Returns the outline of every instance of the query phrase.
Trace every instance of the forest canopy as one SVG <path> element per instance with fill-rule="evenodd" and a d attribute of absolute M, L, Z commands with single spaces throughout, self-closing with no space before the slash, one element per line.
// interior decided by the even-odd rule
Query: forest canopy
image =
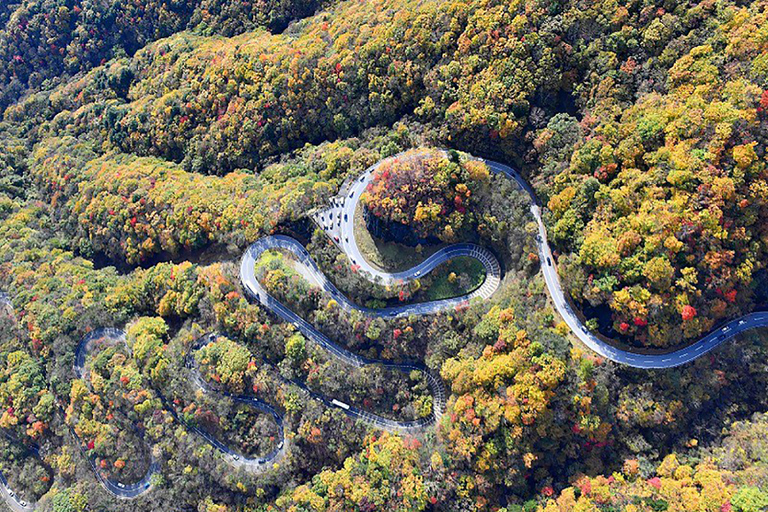
<path fill-rule="evenodd" d="M 408 226 L 420 237 L 436 237 L 447 242 L 468 238 L 467 232 L 477 227 L 478 219 L 483 215 L 479 205 L 474 204 L 473 194 L 477 195 L 481 188 L 489 186 L 490 172 L 483 162 L 470 159 L 455 152 L 448 154 L 435 150 L 418 150 L 400 155 L 379 165 L 360 201 L 367 211 L 387 224 L 397 223 Z"/>
<path fill-rule="evenodd" d="M 743 315 L 768 307 L 768 1 L 445 0 L 202 0 L 14 0 L 0 3 L 0 472 L 17 498 L 48 512 L 177 510 L 207 512 L 439 511 L 460 512 L 656 511 L 761 512 L 768 508 L 767 433 L 768 339 L 764 328 L 746 330 L 682 367 L 654 370 L 631 368 L 596 354 L 580 343 L 558 311 L 572 306 L 584 319 L 583 331 L 641 351 L 681 349 Z M 372 281 L 313 217 L 377 162 L 356 223 L 382 261 L 407 269 L 451 242 L 471 242 L 488 248 L 500 261 L 498 288 L 492 296 L 430 314 L 372 316 L 370 309 L 413 304 L 474 289 L 488 273 L 452 261 L 407 282 Z M 248 245 L 270 234 L 294 237 L 338 290 L 320 285 L 296 253 L 267 251 L 251 270 L 269 295 L 307 323 L 285 322 L 244 288 L 239 269 Z M 491 171 L 481 157 L 510 165 L 532 186 L 553 254 L 542 253 L 529 196 L 514 181 Z M 571 305 L 553 303 L 541 266 L 557 271 Z M 125 336 L 102 336 L 80 361 L 80 341 L 102 327 L 121 329 Z M 115 499 L 121 485 L 140 485 L 150 484 L 131 500 Z M 429 422 L 424 430 L 380 429 L 382 423 Z M 336 351 L 312 341 L 307 325 L 334 342 Z M 399 244 L 402 226 L 418 243 Z M 360 307 L 344 309 L 338 292 Z"/>

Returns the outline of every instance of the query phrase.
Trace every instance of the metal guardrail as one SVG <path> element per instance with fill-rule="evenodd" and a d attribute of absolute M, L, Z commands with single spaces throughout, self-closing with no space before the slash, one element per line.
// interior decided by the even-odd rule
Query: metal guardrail
<path fill-rule="evenodd" d="M 517 171 L 506 165 L 487 159 L 473 157 L 468 157 L 485 163 L 493 174 L 502 175 L 516 183 L 530 198 L 530 211 L 537 224 L 537 247 L 542 270 L 549 294 L 557 311 L 576 337 L 588 348 L 614 362 L 642 369 L 661 369 L 675 367 L 692 361 L 715 348 L 741 331 L 768 325 L 768 321 L 757 312 L 722 324 L 700 339 L 685 346 L 669 350 L 640 349 L 624 346 L 619 342 L 591 332 L 586 328 L 582 317 L 571 305 L 560 283 L 556 268 L 552 264 L 552 255 L 547 240 L 546 228 L 541 217 L 541 205 L 532 187 Z M 354 253 L 356 258 L 361 258 L 360 265 L 377 280 L 390 281 L 397 276 L 404 277 L 412 276 L 413 269 L 397 274 L 391 274 L 375 269 L 365 259 L 357 248 L 353 230 L 347 221 L 342 234 L 335 227 L 341 227 L 341 222 L 328 226 L 323 223 L 321 213 L 319 225 L 328 233 L 340 235 L 337 243 L 343 251 Z M 349 196 L 351 203 L 341 199 L 346 221 L 349 213 L 362 193 L 362 189 L 382 162 L 378 162 L 350 181 L 350 187 L 356 187 Z M 496 280 L 492 277 L 478 289 L 473 297 L 487 298 L 493 293 Z M 433 312 L 438 308 L 425 308 L 422 312 Z M 447 150 L 439 149 L 446 155 Z M 443 250 L 451 250 L 451 245 Z M 339 242 L 343 235 L 344 243 Z M 317 215 L 312 217 L 317 221 Z"/>
<path fill-rule="evenodd" d="M 247 249 L 241 261 L 240 274 L 241 283 L 247 295 L 284 321 L 291 323 L 310 341 L 346 363 L 358 368 L 369 365 L 380 365 L 390 369 L 406 372 L 415 370 L 425 373 L 433 398 L 433 412 L 431 416 L 417 421 L 407 422 L 392 420 L 358 409 L 352 405 L 347 408 L 338 407 L 347 414 L 377 427 L 392 431 L 405 431 L 424 428 L 440 418 L 445 410 L 445 390 L 441 381 L 421 362 L 402 362 L 362 357 L 338 345 L 297 314 L 289 309 L 268 293 L 255 276 L 254 271 L 255 264 L 261 254 L 268 250 L 277 249 L 287 250 L 291 252 L 316 275 L 318 282 L 323 282 L 323 287 L 349 307 L 369 313 L 378 313 L 384 316 L 395 309 L 374 310 L 357 306 L 348 301 L 322 273 L 304 247 L 295 239 L 280 234 L 259 239 Z M 467 244 L 454 250 L 468 254 L 473 250 L 483 250 L 475 245 Z M 446 304 L 458 304 L 468 299 L 464 297 L 456 300 L 441 301 L 438 307 L 445 308 Z M 324 397 L 324 402 L 331 402 Z M 406 308 L 398 311 L 408 311 Z"/>
<path fill-rule="evenodd" d="M 375 310 L 354 305 L 344 297 L 319 269 L 307 251 L 297 240 L 284 236 L 278 235 L 259 239 L 248 247 L 241 260 L 240 278 L 247 295 L 261 304 L 284 321 L 290 322 L 311 341 L 341 360 L 356 367 L 375 364 L 402 371 L 420 371 L 425 373 L 433 395 L 433 414 L 429 417 L 409 422 L 394 421 L 350 406 L 338 408 L 350 416 L 383 429 L 395 431 L 414 431 L 424 428 L 440 418 L 445 410 L 446 391 L 442 381 L 423 364 L 370 359 L 359 356 L 337 345 L 307 322 L 269 295 L 253 275 L 255 260 L 267 249 L 286 249 L 296 255 L 343 307 L 381 316 L 433 312 L 463 304 L 476 297 L 487 298 L 499 287 L 501 269 L 497 259 L 485 248 L 471 244 L 455 244 L 433 254 L 419 266 L 423 273 L 429 272 L 441 263 L 458 256 L 470 256 L 481 262 L 486 270 L 486 279 L 479 288 L 464 296 L 431 303 Z M 590 348 L 616 362 L 642 368 L 669 368 L 694 360 L 742 331 L 768 325 L 768 313 L 760 312 L 752 313 L 728 322 L 687 347 L 660 354 L 645 354 L 622 350 L 590 335 L 564 297 L 558 282 L 551 284 L 548 279 L 547 285 L 557 309 L 566 319 L 575 334 Z M 147 474 L 140 482 L 127 485 L 109 480 L 103 476 L 87 453 L 85 447 L 72 427 L 68 426 L 70 431 L 101 485 L 114 495 L 123 498 L 133 498 L 151 488 L 150 478 L 158 469 L 158 464 L 153 459 Z M 543 268 L 549 249 L 536 195 L 530 185 L 512 168 L 494 161 L 477 158 L 487 164 L 492 172 L 503 174 L 512 179 L 531 197 L 531 210 L 539 227 L 537 242 Z M 85 366 L 85 359 L 91 342 L 99 338 L 107 337 L 125 342 L 125 334 L 121 329 L 106 328 L 94 331 L 83 338 L 75 351 L 74 370 L 82 379 Z M 201 429 L 185 421 L 168 402 L 162 393 L 157 391 L 160 400 L 172 416 L 222 451 L 231 454 L 223 444 Z M 232 399 L 252 406 L 273 415 L 284 440 L 282 418 L 271 406 L 252 397 L 227 395 Z M 375 164 L 360 176 L 347 179 L 342 186 L 342 204 L 350 187 L 358 181 L 363 182 L 379 164 Z M 310 390 L 304 384 L 297 381 L 288 381 L 304 390 L 307 394 L 331 406 L 334 402 Z M 12 306 L 9 296 L 0 290 L 0 306 Z M 264 464 L 265 459 L 274 458 L 285 445 L 282 440 L 278 449 L 266 458 L 256 460 L 257 465 Z M 403 279 L 414 277 L 410 270 L 399 274 Z M 34 504 L 23 507 L 16 501 L 17 509 L 34 510 Z M 7 488 L 7 478 L 0 471 L 0 483 Z M 406 151 L 393 156 L 402 157 Z"/>
<path fill-rule="evenodd" d="M 185 365 L 190 372 L 195 383 L 206 393 L 218 394 L 231 399 L 236 402 L 247 405 L 272 416 L 278 428 L 279 434 L 279 441 L 276 447 L 269 453 L 261 457 L 247 457 L 242 454 L 237 454 L 211 435 L 198 427 L 189 423 L 179 415 L 179 421 L 183 422 L 187 427 L 193 430 L 222 452 L 232 457 L 237 457 L 236 461 L 238 464 L 257 468 L 276 461 L 284 455 L 288 444 L 285 436 L 282 416 L 269 404 L 249 395 L 236 395 L 206 381 L 200 374 L 198 365 L 192 353 L 202 348 L 216 339 L 218 335 L 211 333 L 200 337 L 191 345 L 185 356 Z"/>
<path fill-rule="evenodd" d="M 121 499 L 131 499 L 151 489 L 151 478 L 159 469 L 159 464 L 152 458 L 146 474 L 138 483 L 126 484 L 112 480 L 104 476 L 95 463 L 94 459 L 88 456 L 87 447 L 71 425 L 67 425 L 82 455 L 88 462 L 99 483 L 111 494 Z M 130 351 L 126 341 L 125 333 L 122 329 L 110 328 L 101 328 L 93 331 L 84 336 L 76 348 L 73 368 L 78 378 L 83 379 L 85 375 L 85 361 L 94 341 L 105 339 L 121 343 Z M 59 404 L 59 409 L 62 415 L 67 417 L 63 407 Z M 132 423 L 132 427 L 140 434 L 138 426 Z"/>

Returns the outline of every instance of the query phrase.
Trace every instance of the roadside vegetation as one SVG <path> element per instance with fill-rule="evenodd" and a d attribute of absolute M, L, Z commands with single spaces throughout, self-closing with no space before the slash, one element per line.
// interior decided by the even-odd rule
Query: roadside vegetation
<path fill-rule="evenodd" d="M 454 242 L 468 239 L 471 232 L 478 230 L 483 219 L 482 202 L 477 200 L 478 196 L 488 196 L 487 188 L 490 182 L 490 171 L 484 163 L 453 151 L 446 154 L 434 149 L 421 148 L 384 161 L 377 169 L 361 198 L 361 205 L 380 222 L 380 229 L 384 236 L 399 240 L 436 238 L 444 242 Z"/>
<path fill-rule="evenodd" d="M 472 292 L 482 284 L 486 277 L 485 269 L 479 261 L 473 258 L 465 257 L 459 257 L 442 264 L 423 277 L 419 278 L 420 288 L 414 295 L 413 300 L 417 302 L 425 302 L 460 296 Z"/>
<path fill-rule="evenodd" d="M 431 244 L 412 246 L 408 246 L 392 240 L 386 240 L 372 235 L 366 225 L 362 210 L 362 206 L 359 202 L 355 212 L 353 227 L 358 247 L 367 261 L 381 269 L 391 272 L 403 271 L 416 265 L 441 248 L 441 244 Z"/>
<path fill-rule="evenodd" d="M 537 191 L 563 283 L 579 305 L 607 319 L 606 330 L 637 346 L 669 347 L 696 339 L 720 323 L 767 304 L 768 3 L 764 0 L 651 1 L 343 0 L 299 2 L 20 0 L 0 5 L 0 286 L 12 303 L 0 311 L 0 426 L 10 446 L 0 450 L 0 467 L 14 489 L 45 512 L 192 510 L 200 512 L 361 510 L 517 512 L 539 510 L 760 512 L 766 508 L 765 414 L 768 409 L 768 337 L 765 330 L 747 332 L 689 365 L 664 371 L 641 371 L 614 364 L 572 345 L 570 331 L 553 309 L 541 275 L 527 193 L 465 158 L 471 153 L 516 165 Z M 460 261 L 420 280 L 391 287 L 367 282 L 307 216 L 336 194 L 342 183 L 380 160 L 410 149 L 424 152 L 413 181 L 394 163 L 366 199 L 379 218 L 444 242 L 475 240 L 498 253 L 506 273 L 500 289 L 490 300 L 436 314 L 383 320 L 346 313 L 277 259 L 262 270 L 275 295 L 339 344 L 362 356 L 422 361 L 447 384 L 447 409 L 439 425 L 418 436 L 380 432 L 302 393 L 302 386 L 394 419 L 424 418 L 432 397 L 422 375 L 345 367 L 244 295 L 236 264 L 248 244 L 270 233 L 292 234 L 304 241 L 323 272 L 353 301 L 372 307 L 439 296 L 475 285 L 478 270 Z M 274 449 L 275 425 L 270 417 L 196 390 L 184 360 L 195 340 L 213 331 L 230 340 L 196 355 L 207 380 L 262 399 L 281 413 L 290 440 L 284 460 L 258 475 L 232 466 L 218 451 L 175 419 L 172 410 L 245 454 Z M 105 493 L 67 430 L 77 430 L 99 470 L 126 483 L 141 478 L 152 456 L 161 464 L 151 491 L 130 502 Z M 89 382 L 77 379 L 71 367 L 77 343 L 93 328 L 125 327 L 130 350 L 109 345 L 91 355 Z M 365 241 L 366 252 L 380 265 L 405 266 L 423 254 Z M 457 148 L 444 158 L 428 148 Z M 21 449 L 40 445 L 40 458 Z M 220 260 L 197 259 L 208 250 Z"/>
<path fill-rule="evenodd" d="M 51 489 L 52 470 L 43 461 L 27 448 L 7 438 L 0 441 L 0 469 L 8 481 L 8 487 L 14 491 L 23 501 L 34 502 Z"/>

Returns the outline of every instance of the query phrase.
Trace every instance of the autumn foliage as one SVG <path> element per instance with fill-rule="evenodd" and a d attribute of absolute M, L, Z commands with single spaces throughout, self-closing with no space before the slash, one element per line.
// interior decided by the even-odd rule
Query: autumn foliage
<path fill-rule="evenodd" d="M 362 203 L 369 212 L 386 223 L 397 223 L 409 226 L 421 237 L 438 237 L 443 241 L 454 242 L 478 224 L 473 195 L 478 193 L 482 187 L 487 187 L 489 179 L 489 170 L 482 161 L 474 160 L 455 152 L 447 153 L 432 149 L 417 149 L 387 160 L 380 164 L 366 190 L 361 197 Z"/>

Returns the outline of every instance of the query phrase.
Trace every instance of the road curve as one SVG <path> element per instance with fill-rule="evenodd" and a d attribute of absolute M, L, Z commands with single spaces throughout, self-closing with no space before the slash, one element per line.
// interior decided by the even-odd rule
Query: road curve
<path fill-rule="evenodd" d="M 284 455 L 286 447 L 282 417 L 268 404 L 247 395 L 236 395 L 213 389 L 200 375 L 192 353 L 215 339 L 215 335 L 207 335 L 198 339 L 190 348 L 185 357 L 185 365 L 189 371 L 193 383 L 204 392 L 224 395 L 235 401 L 249 406 L 271 415 L 274 419 L 278 427 L 280 438 L 277 448 L 264 457 L 250 458 L 238 454 L 204 430 L 188 422 L 176 412 L 172 405 L 160 391 L 156 391 L 164 406 L 174 418 L 188 429 L 201 437 L 225 456 L 230 464 L 244 467 L 253 472 L 261 472 L 270 468 L 269 464 L 275 462 Z M 112 494 L 120 498 L 133 498 L 151 489 L 151 477 L 160 467 L 153 461 L 147 473 L 140 482 L 128 485 L 106 479 L 100 474 L 92 460 L 88 459 L 100 482 Z M 84 337 L 76 349 L 74 367 L 79 378 L 83 378 L 85 361 L 92 341 L 105 337 L 125 344 L 125 332 L 119 329 L 106 328 L 96 330 Z M 71 428 L 70 429 L 80 445 L 83 455 L 87 456 L 83 444 Z"/>
<path fill-rule="evenodd" d="M 537 224 L 538 234 L 536 238 L 541 267 L 549 294 L 558 312 L 576 337 L 586 346 L 598 354 L 617 363 L 644 369 L 660 369 L 676 367 L 695 360 L 743 331 L 768 326 L 768 312 L 751 313 L 731 321 L 693 343 L 675 350 L 636 351 L 620 348 L 590 332 L 570 305 L 563 291 L 548 242 L 546 229 L 534 190 L 517 171 L 504 164 L 486 159 L 476 158 L 485 163 L 493 173 L 503 175 L 514 181 L 531 198 L 530 211 Z M 354 213 L 361 196 L 374 176 L 383 160 L 368 168 L 363 174 L 345 183 L 339 195 L 331 199 L 331 206 L 313 215 L 313 220 L 332 238 L 351 261 L 375 280 L 388 283 L 417 278 L 435 267 L 428 260 L 435 259 L 445 261 L 458 255 L 473 256 L 456 250 L 463 244 L 452 245 L 439 250 L 424 262 L 403 272 L 389 273 L 378 268 L 366 260 L 358 246 L 354 228 Z M 449 304 L 428 304 L 408 306 L 420 313 L 433 313 L 445 308 Z M 410 158 L 414 153 L 406 152 L 389 158 Z M 499 285 L 496 281 L 489 289 L 495 290 Z M 495 259 L 490 252 L 485 251 L 491 258 Z"/>
<path fill-rule="evenodd" d="M 34 502 L 28 503 L 19 496 L 9 487 L 9 483 L 5 475 L 0 471 L 0 495 L 12 511 L 17 512 L 29 512 L 35 510 L 36 506 Z M 5 437 L 11 442 L 21 444 L 18 440 L 14 438 L 11 434 L 4 432 Z M 38 451 L 36 447 L 28 447 L 24 445 L 30 452 L 39 457 Z"/>
<path fill-rule="evenodd" d="M 445 389 L 441 380 L 423 363 L 416 361 L 395 361 L 366 358 L 351 352 L 335 343 L 309 323 L 270 295 L 259 282 L 255 274 L 255 265 L 261 255 L 266 251 L 276 249 L 290 251 L 312 274 L 314 279 L 322 285 L 346 311 L 357 309 L 372 315 L 387 317 L 393 317 L 415 313 L 424 314 L 431 312 L 427 309 L 420 311 L 414 308 L 419 305 L 379 309 L 362 308 L 347 300 L 324 275 L 304 247 L 296 240 L 286 236 L 276 235 L 261 238 L 249 246 L 241 260 L 240 267 L 240 275 L 241 283 L 248 296 L 283 320 L 291 324 L 311 342 L 319 346 L 341 361 L 358 368 L 370 365 L 380 365 L 386 368 L 403 372 L 420 371 L 425 374 L 433 396 L 433 408 L 430 416 L 414 421 L 395 421 L 357 408 L 334 399 L 329 399 L 309 390 L 298 382 L 292 381 L 314 397 L 329 405 L 340 409 L 346 414 L 378 428 L 390 431 L 412 432 L 421 429 L 440 419 L 445 409 Z M 459 298 L 454 301 L 450 299 L 439 302 L 442 309 L 466 302 L 467 298 Z M 476 246 L 468 246 L 464 249 L 468 252 L 480 249 Z M 431 265 L 438 266 L 439 260 L 435 259 Z"/>
<path fill-rule="evenodd" d="M 75 439 L 82 454 L 89 463 L 100 484 L 113 496 L 123 499 L 132 499 L 151 489 L 151 477 L 160 469 L 158 464 L 153 458 L 144 477 L 138 482 L 131 484 L 124 484 L 118 481 L 112 480 L 103 475 L 95 463 L 94 459 L 88 456 L 86 445 L 76 433 L 73 427 L 68 425 L 71 434 Z M 106 339 L 124 344 L 126 348 L 130 351 L 125 339 L 125 332 L 119 329 L 111 328 L 104 328 L 95 330 L 83 337 L 76 349 L 73 369 L 79 379 L 86 380 L 85 364 L 86 358 L 95 341 L 102 339 Z"/>
<path fill-rule="evenodd" d="M 440 418 L 445 409 L 445 388 L 439 379 L 421 362 L 399 362 L 364 358 L 336 344 L 266 292 L 255 277 L 255 263 L 265 250 L 278 249 L 291 251 L 308 270 L 314 279 L 346 311 L 358 310 L 368 315 L 390 318 L 418 314 L 429 314 L 464 305 L 477 298 L 487 299 L 499 288 L 501 276 L 499 263 L 490 251 L 474 244 L 455 244 L 441 249 L 419 264 L 402 272 L 390 273 L 377 268 L 365 259 L 357 244 L 354 231 L 354 213 L 361 196 L 381 163 L 377 162 L 361 175 L 343 186 L 341 194 L 331 200 L 331 207 L 313 215 L 315 222 L 332 238 L 351 261 L 374 280 L 387 284 L 415 279 L 430 272 L 443 262 L 462 256 L 472 257 L 481 262 L 486 272 L 486 279 L 479 288 L 463 296 L 431 302 L 377 309 L 361 307 L 348 300 L 322 273 L 300 242 L 289 237 L 277 235 L 261 238 L 248 247 L 240 262 L 240 280 L 248 295 L 285 321 L 292 323 L 307 339 L 325 349 L 335 357 L 356 367 L 379 364 L 391 369 L 408 372 L 415 370 L 425 372 L 433 395 L 433 413 L 430 417 L 411 422 L 399 422 L 378 416 L 312 392 L 302 382 L 291 381 L 308 395 L 330 406 L 337 407 L 350 416 L 382 429 L 407 432 L 422 429 Z M 531 198 L 530 211 L 537 224 L 538 234 L 536 238 L 541 266 L 549 294 L 557 310 L 576 337 L 589 348 L 602 356 L 615 362 L 637 368 L 654 369 L 672 368 L 693 361 L 744 331 L 768 326 L 768 312 L 755 312 L 733 320 L 684 348 L 651 354 L 622 349 L 597 337 L 588 330 L 571 307 L 563 291 L 548 242 L 540 207 L 532 187 L 511 167 L 491 160 L 477 159 L 486 163 L 491 171 L 513 180 Z M 159 468 L 154 460 L 145 476 L 139 483 L 126 485 L 106 479 L 87 455 L 83 444 L 70 426 L 71 432 L 100 482 L 112 494 L 120 498 L 134 498 L 151 488 L 150 478 Z M 228 395 L 273 415 L 278 423 L 282 439 L 277 449 L 262 459 L 241 459 L 243 464 L 259 468 L 282 455 L 285 448 L 282 419 L 270 406 L 253 398 Z M 117 329 L 100 329 L 85 337 L 76 350 L 75 370 L 82 379 L 85 358 L 90 342 L 98 337 L 109 336 L 125 342 L 124 332 Z M 0 494 L 13 511 L 27 512 L 35 509 L 35 503 L 25 504 L 7 486 L 7 479 L 0 472 Z M 205 432 L 183 421 L 162 395 L 157 393 L 172 415 L 237 462 L 241 458 Z M 210 390 L 198 373 L 188 352 L 186 363 L 198 385 L 205 391 Z M 0 291 L 0 308 L 11 308 L 8 296 Z M 215 334 L 197 341 L 196 348 L 215 339 Z M 390 158 L 408 158 L 404 153 Z"/>
<path fill-rule="evenodd" d="M 193 352 L 216 340 L 217 334 L 212 333 L 201 337 L 191 346 L 185 357 L 185 365 L 190 373 L 192 380 L 196 387 L 205 393 L 222 395 L 229 398 L 235 402 L 249 406 L 272 416 L 278 428 L 279 434 L 279 441 L 275 449 L 263 457 L 247 457 L 232 450 L 205 431 L 188 423 L 174 412 L 174 416 L 189 428 L 205 439 L 213 446 L 230 458 L 230 462 L 247 468 L 253 472 L 262 472 L 270 467 L 271 463 L 277 462 L 285 454 L 287 447 L 287 441 L 284 434 L 283 418 L 271 405 L 248 395 L 238 395 L 230 393 L 222 389 L 218 389 L 213 385 L 208 383 L 200 374 L 198 365 Z"/>

